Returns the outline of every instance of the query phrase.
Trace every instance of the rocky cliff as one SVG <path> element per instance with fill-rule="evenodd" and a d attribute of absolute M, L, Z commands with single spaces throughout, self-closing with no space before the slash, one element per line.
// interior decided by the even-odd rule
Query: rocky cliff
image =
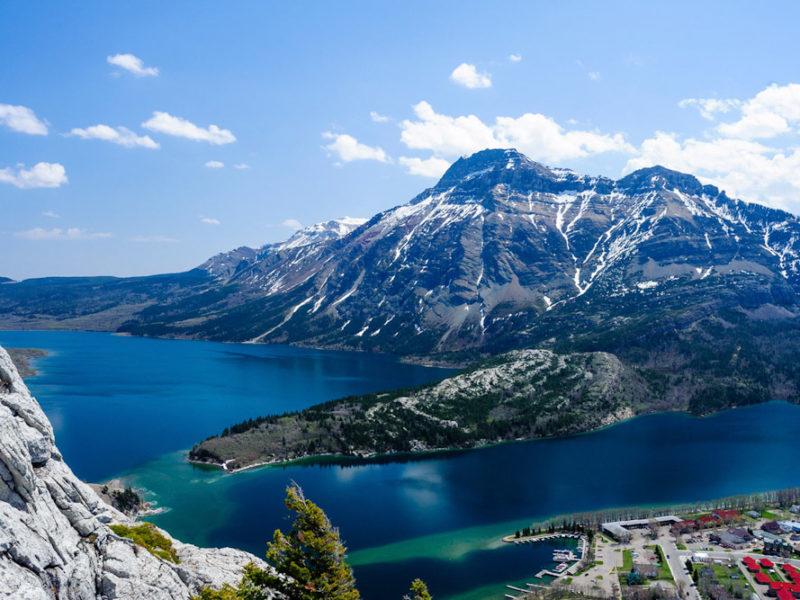
<path fill-rule="evenodd" d="M 114 599 L 185 600 L 206 584 L 215 587 L 239 581 L 243 565 L 252 561 L 264 568 L 263 562 L 248 553 L 233 549 L 204 549 L 171 540 L 180 562 L 174 563 L 158 558 L 130 540 L 117 535 L 108 527 L 115 523 L 133 525 L 126 516 L 103 503 L 89 487 L 78 479 L 64 461 L 55 444 L 51 424 L 24 384 L 6 351 L 0 347 L 0 598 L 19 600 L 110 600 Z"/>

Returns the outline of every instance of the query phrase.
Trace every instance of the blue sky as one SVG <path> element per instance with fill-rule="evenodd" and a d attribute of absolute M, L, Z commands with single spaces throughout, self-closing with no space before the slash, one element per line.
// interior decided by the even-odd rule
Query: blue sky
<path fill-rule="evenodd" d="M 223 250 L 285 239 L 296 226 L 347 215 L 365 217 L 406 201 L 433 183 L 448 162 L 485 146 L 514 146 L 543 163 L 616 178 L 637 167 L 658 163 L 695 173 L 741 197 L 800 213 L 800 39 L 796 34 L 800 4 L 780 1 L 757 7 L 749 2 L 591 3 L 377 2 L 45 2 L 9 0 L 0 9 L 0 276 L 19 278 L 50 275 L 132 275 L 184 270 Z"/>

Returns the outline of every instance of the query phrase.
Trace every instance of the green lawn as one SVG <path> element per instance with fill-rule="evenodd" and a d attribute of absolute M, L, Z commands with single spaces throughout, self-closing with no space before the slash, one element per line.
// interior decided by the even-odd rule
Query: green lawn
<path fill-rule="evenodd" d="M 633 559 L 631 550 L 623 550 L 623 564 L 620 570 L 625 573 L 629 573 L 633 568 Z"/>
<path fill-rule="evenodd" d="M 660 562 L 659 569 L 658 580 L 670 581 L 674 582 L 673 577 L 666 559 L 665 559 Z M 665 556 L 663 550 L 657 545 L 647 547 L 650 549 L 658 556 L 663 558 Z"/>

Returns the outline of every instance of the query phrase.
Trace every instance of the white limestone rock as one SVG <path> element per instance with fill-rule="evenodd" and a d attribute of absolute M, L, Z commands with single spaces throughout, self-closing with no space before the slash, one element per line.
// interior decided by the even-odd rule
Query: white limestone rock
<path fill-rule="evenodd" d="M 172 540 L 181 562 L 176 564 L 156 558 L 146 550 L 115 534 L 107 526 L 111 523 L 132 524 L 129 518 L 101 501 L 94 491 L 75 476 L 56 448 L 52 427 L 38 404 L 28 391 L 5 350 L 0 347 L 0 599 L 29 600 L 186 600 L 203 586 L 221 587 L 225 583 L 235 584 L 240 579 L 243 566 L 251 562 L 268 569 L 264 562 L 252 555 L 235 549 L 204 549 Z"/>

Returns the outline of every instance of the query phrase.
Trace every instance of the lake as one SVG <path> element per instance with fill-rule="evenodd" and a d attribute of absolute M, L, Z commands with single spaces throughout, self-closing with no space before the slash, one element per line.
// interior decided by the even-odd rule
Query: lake
<path fill-rule="evenodd" d="M 215 469 L 187 464 L 184 454 L 191 444 L 231 424 L 256 415 L 296 409 L 336 397 L 422 383 L 445 376 L 448 371 L 403 364 L 392 357 L 287 347 L 144 339 L 80 332 L 0 332 L 0 345 L 44 348 L 52 353 L 34 363 L 42 373 L 26 381 L 54 424 L 58 446 L 75 472 L 84 479 L 98 481 L 117 476 L 151 491 L 156 502 L 170 510 L 151 519 L 181 540 L 202 545 L 232 545 L 262 556 L 275 528 L 288 526 L 282 501 L 286 485 L 295 480 L 340 528 L 365 599 L 400 598 L 414 576 L 425 579 L 438 600 L 503 598 L 505 584 L 526 581 L 550 562 L 552 548 L 543 544 L 517 547 L 502 544 L 498 538 L 534 521 L 556 514 L 622 506 L 689 502 L 797 485 L 796 470 L 800 408 L 781 401 L 729 411 L 702 419 L 674 413 L 645 416 L 594 433 L 566 438 L 500 445 L 476 451 L 439 454 L 420 460 L 361 464 L 270 467 L 229 475 Z"/>

